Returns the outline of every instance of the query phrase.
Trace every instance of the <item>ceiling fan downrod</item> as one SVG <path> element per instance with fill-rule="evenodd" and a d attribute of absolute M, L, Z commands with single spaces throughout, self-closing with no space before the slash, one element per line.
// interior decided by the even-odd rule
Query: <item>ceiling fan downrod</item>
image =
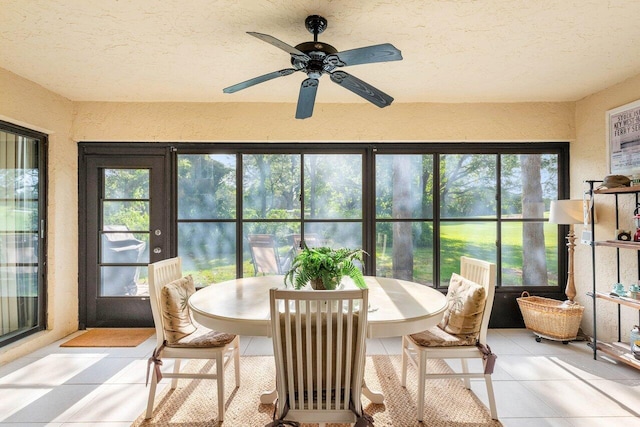
<path fill-rule="evenodd" d="M 318 35 L 322 33 L 327 27 L 327 21 L 324 17 L 317 15 L 309 15 L 305 20 L 305 26 L 309 32 L 314 35 L 314 42 L 318 42 Z"/>

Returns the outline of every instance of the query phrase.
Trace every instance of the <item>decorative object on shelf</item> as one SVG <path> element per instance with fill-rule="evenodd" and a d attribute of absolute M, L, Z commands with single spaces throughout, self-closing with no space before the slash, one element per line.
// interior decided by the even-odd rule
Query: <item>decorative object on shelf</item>
<path fill-rule="evenodd" d="M 612 288 L 612 293 L 616 295 L 617 296 L 626 296 L 626 292 L 622 283 L 615 283 Z"/>
<path fill-rule="evenodd" d="M 631 330 L 630 335 L 630 343 L 631 351 L 633 354 L 635 358 L 640 360 L 640 326 L 636 325 L 635 325 L 633 329 Z"/>
<path fill-rule="evenodd" d="M 627 241 L 631 241 L 631 235 L 630 231 L 624 230 L 616 230 L 616 240 Z"/>
<path fill-rule="evenodd" d="M 634 299 L 638 299 L 638 294 L 640 291 L 640 287 L 636 284 L 630 284 L 628 289 L 629 297 Z"/>
<path fill-rule="evenodd" d="M 310 284 L 313 289 L 320 290 L 333 290 L 339 287 L 341 280 L 344 276 L 351 278 L 357 287 L 363 289 L 367 287 L 361 269 L 355 262 L 363 263 L 364 251 L 359 249 L 348 249 L 344 248 L 334 249 L 327 247 L 308 248 L 305 243 L 303 248 L 294 258 L 289 271 L 285 274 L 284 283 L 289 283 L 296 289 L 300 289 Z"/>
<path fill-rule="evenodd" d="M 605 176 L 601 186 L 596 189 L 610 189 L 624 187 L 629 187 L 632 180 L 628 177 L 623 175 L 608 175 Z"/>
<path fill-rule="evenodd" d="M 551 201 L 549 220 L 550 223 L 565 225 L 569 225 L 569 231 L 566 238 L 568 251 L 568 274 L 565 292 L 568 300 L 572 302 L 577 294 L 574 281 L 574 265 L 573 256 L 576 244 L 575 243 L 576 238 L 573 228 L 573 224 L 580 224 L 584 222 L 583 205 L 583 200 L 559 200 Z"/>

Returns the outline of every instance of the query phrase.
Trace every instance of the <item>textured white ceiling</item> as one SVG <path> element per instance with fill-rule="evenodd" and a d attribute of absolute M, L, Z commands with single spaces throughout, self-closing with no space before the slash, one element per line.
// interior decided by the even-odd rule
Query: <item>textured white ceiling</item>
<path fill-rule="evenodd" d="M 333 1 L 243 0 L 0 0 L 0 66 L 70 99 L 80 101 L 296 102 L 303 72 L 265 82 L 233 94 L 223 94 L 222 88 L 290 65 L 288 53 L 246 34 L 247 30 L 269 34 L 293 46 L 313 38 L 303 25 L 307 15 L 318 14 L 328 19 L 328 29 L 318 38 L 340 50 L 390 42 L 402 51 L 403 61 L 353 66 L 346 71 L 395 97 L 395 102 L 475 102 L 574 101 L 640 73 L 640 0 L 423 0 Z M 316 102 L 367 102 L 322 76 Z"/>

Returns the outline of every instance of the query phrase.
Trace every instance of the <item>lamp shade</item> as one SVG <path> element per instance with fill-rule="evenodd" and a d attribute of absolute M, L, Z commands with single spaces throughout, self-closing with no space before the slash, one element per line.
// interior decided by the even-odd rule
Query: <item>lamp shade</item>
<path fill-rule="evenodd" d="M 578 224 L 584 222 L 583 207 L 583 200 L 579 199 L 572 200 L 557 200 L 551 201 L 550 208 L 549 222 L 556 224 Z"/>

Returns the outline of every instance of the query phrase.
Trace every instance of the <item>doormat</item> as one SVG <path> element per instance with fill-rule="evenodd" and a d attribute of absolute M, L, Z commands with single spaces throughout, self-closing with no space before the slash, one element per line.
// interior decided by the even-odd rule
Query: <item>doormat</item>
<path fill-rule="evenodd" d="M 155 328 L 98 328 L 91 329 L 80 335 L 59 345 L 61 347 L 135 347 L 143 342 L 155 333 Z"/>

